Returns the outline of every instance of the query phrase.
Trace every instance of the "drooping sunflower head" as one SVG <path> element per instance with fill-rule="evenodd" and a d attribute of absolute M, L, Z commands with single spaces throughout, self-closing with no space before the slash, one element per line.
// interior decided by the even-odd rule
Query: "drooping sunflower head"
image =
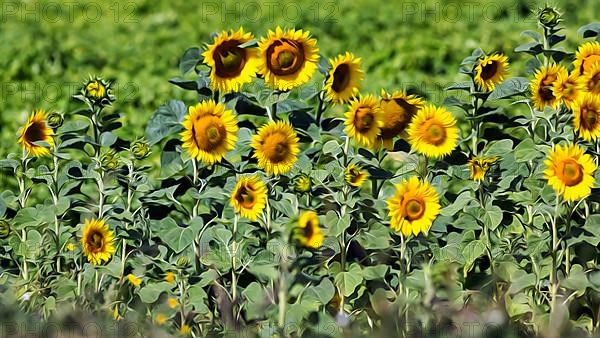
<path fill-rule="evenodd" d="M 484 91 L 488 92 L 494 90 L 495 86 L 504 80 L 508 72 L 508 57 L 502 54 L 495 54 L 483 57 L 475 67 L 475 75 L 474 79 L 476 84 Z"/>
<path fill-rule="evenodd" d="M 568 71 L 562 65 L 552 64 L 548 67 L 542 67 L 536 71 L 534 78 L 531 84 L 531 89 L 533 104 L 539 110 L 543 110 L 547 105 L 556 110 L 560 102 L 559 100 L 555 95 L 553 89 L 554 83 L 558 80 L 559 75 L 563 78 L 568 78 Z"/>
<path fill-rule="evenodd" d="M 495 156 L 489 157 L 479 156 L 475 156 L 469 160 L 468 165 L 470 172 L 470 176 L 472 180 L 479 181 L 483 181 L 488 171 L 492 165 L 499 159 Z"/>
<path fill-rule="evenodd" d="M 51 154 L 49 148 L 45 144 L 51 147 L 55 144 L 53 139 L 54 131 L 48 126 L 46 118 L 48 114 L 42 110 L 38 110 L 33 112 L 19 132 L 18 143 L 20 143 L 28 154 L 37 157 Z"/>
<path fill-rule="evenodd" d="M 590 41 L 581 45 L 577 50 L 575 59 L 573 62 L 575 72 L 580 75 L 585 74 L 591 70 L 595 64 L 600 63 L 600 43 L 596 41 Z"/>
<path fill-rule="evenodd" d="M 261 54 L 259 68 L 259 73 L 263 75 L 267 84 L 272 87 L 279 90 L 288 90 L 299 86 L 309 81 L 317 68 L 319 57 L 319 50 L 316 46 L 316 40 L 310 37 L 310 33 L 307 31 L 290 29 L 284 31 L 278 26 L 275 31 L 269 31 L 267 37 L 262 39 L 258 46 Z"/>
<path fill-rule="evenodd" d="M 243 27 L 236 31 L 224 31 L 214 37 L 213 43 L 209 45 L 203 54 L 204 60 L 203 62 L 211 68 L 210 78 L 212 88 L 223 93 L 237 92 L 243 84 L 249 83 L 256 74 L 258 70 L 259 58 L 259 50 L 255 47 L 249 47 L 245 48 L 241 45 L 254 39 L 253 34 L 244 32 Z"/>
<path fill-rule="evenodd" d="M 558 195 L 562 196 L 567 201 L 576 201 L 589 195 L 594 184 L 594 172 L 597 167 L 590 155 L 584 153 L 584 149 L 575 144 L 569 144 L 564 146 L 556 145 L 550 152 L 547 158 L 544 162 L 547 167 L 544 172 L 545 177 L 550 185 Z"/>
<path fill-rule="evenodd" d="M 260 127 L 256 135 L 253 136 L 251 145 L 254 149 L 253 157 L 258 160 L 258 166 L 263 169 L 269 174 L 279 175 L 289 172 L 293 167 L 297 159 L 297 155 L 299 152 L 299 138 L 289 122 L 279 121 L 272 121 Z"/>
<path fill-rule="evenodd" d="M 574 120 L 574 128 L 583 139 L 587 141 L 596 140 L 600 138 L 600 97 L 592 94 L 586 94 L 576 101 L 573 108 Z"/>
<path fill-rule="evenodd" d="M 377 101 L 373 95 L 367 95 L 362 97 L 353 99 L 350 103 L 349 109 L 345 115 L 346 118 L 345 123 L 346 127 L 345 130 L 349 137 L 354 138 L 358 144 L 368 147 L 376 147 L 378 135 L 380 134 L 383 123 L 383 116 L 382 111 Z"/>
<path fill-rule="evenodd" d="M 394 231 L 401 232 L 404 236 L 415 235 L 422 233 L 427 234 L 429 229 L 439 213 L 441 208 L 438 195 L 434 188 L 427 182 L 421 181 L 415 175 L 409 179 L 404 180 L 399 184 L 396 185 L 396 192 L 394 196 L 387 200 L 387 204 L 391 221 L 390 225 Z"/>
<path fill-rule="evenodd" d="M 102 262 L 108 262 L 116 250 L 114 246 L 114 237 L 113 232 L 109 230 L 108 226 L 103 219 L 92 219 L 90 220 L 86 220 L 81 241 L 84 255 L 86 255 L 89 262 L 94 265 L 102 264 Z"/>
<path fill-rule="evenodd" d="M 226 110 L 225 106 L 220 103 L 216 103 L 212 100 L 207 100 L 189 108 L 189 112 L 183 123 L 184 131 L 180 134 L 183 143 L 182 146 L 188 153 L 191 157 L 210 165 L 220 162 L 229 151 L 234 149 L 237 139 L 238 128 L 237 121 L 231 110 Z"/>
<path fill-rule="evenodd" d="M 317 249 L 323 244 L 324 236 L 319 225 L 319 219 L 317 214 L 313 211 L 305 211 L 301 213 L 296 226 L 293 232 L 293 237 L 301 246 L 310 248 Z"/>
<path fill-rule="evenodd" d="M 234 189 L 230 199 L 230 203 L 236 212 L 242 216 L 254 221 L 255 221 L 262 212 L 266 205 L 267 193 L 267 189 L 265 183 L 256 175 L 251 176 L 246 176 L 240 177 Z"/>
<path fill-rule="evenodd" d="M 293 180 L 292 181 L 293 186 L 295 191 L 302 193 L 305 193 L 310 191 L 312 187 L 312 180 L 310 176 L 306 174 L 302 173 L 296 176 L 295 176 Z"/>
<path fill-rule="evenodd" d="M 600 62 L 599 62 L 592 66 L 591 70 L 586 73 L 586 74 L 582 76 L 582 80 L 584 84 L 584 89 L 588 92 L 595 95 L 600 95 Z"/>
<path fill-rule="evenodd" d="M 339 55 L 330 61 L 331 67 L 324 88 L 328 97 L 332 102 L 339 103 L 346 103 L 359 92 L 361 82 L 364 78 L 364 74 L 360 67 L 361 67 L 361 58 L 355 58 L 353 54 L 347 52 L 346 54 Z"/>
<path fill-rule="evenodd" d="M 389 149 L 393 148 L 393 144 L 394 138 L 404 136 L 405 131 L 412 119 L 422 107 L 424 103 L 422 99 L 414 95 L 409 95 L 402 91 L 397 91 L 392 94 L 387 93 L 385 90 L 382 90 L 379 104 L 382 111 L 382 124 L 379 138 L 383 146 Z"/>
<path fill-rule="evenodd" d="M 365 181 L 369 178 L 368 172 L 364 170 L 355 164 L 350 164 L 345 170 L 345 174 L 344 176 L 346 183 L 354 187 L 361 187 Z"/>
<path fill-rule="evenodd" d="M 567 108 L 572 109 L 574 104 L 584 92 L 585 90 L 583 78 L 573 73 L 573 74 L 566 76 L 561 71 L 558 75 L 556 80 L 553 85 L 553 94 L 556 98 L 558 100 L 566 106 Z"/>
<path fill-rule="evenodd" d="M 413 119 L 408 128 L 408 140 L 412 148 L 419 153 L 432 158 L 440 158 L 450 154 L 456 147 L 458 140 L 458 130 L 455 119 L 449 111 L 442 107 L 437 107 L 433 105 L 427 105 L 421 109 Z"/>

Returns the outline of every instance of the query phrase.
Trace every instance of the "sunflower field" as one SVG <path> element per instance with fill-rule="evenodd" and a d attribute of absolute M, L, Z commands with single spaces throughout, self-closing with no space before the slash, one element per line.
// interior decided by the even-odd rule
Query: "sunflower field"
<path fill-rule="evenodd" d="M 143 136 L 128 132 L 119 109 L 118 77 L 114 80 L 90 74 L 71 98 L 74 109 L 58 111 L 37 107 L 30 112 L 0 163 L 0 332 L 2 337 L 170 337 L 590 337 L 600 334 L 600 22 L 582 23 L 575 48 L 564 31 L 567 24 L 560 9 L 545 4 L 535 12 L 535 22 L 508 51 L 473 48 L 453 68 L 457 81 L 444 88 L 440 103 L 402 85 L 371 91 L 368 54 L 359 56 L 345 49 L 327 56 L 309 27 L 275 26 L 258 33 L 239 27 L 225 27 L 206 38 L 202 46 L 182 49 L 176 77 L 164 76 L 175 96 L 149 113 Z M 517 55 L 525 61 L 515 67 L 508 55 Z"/>

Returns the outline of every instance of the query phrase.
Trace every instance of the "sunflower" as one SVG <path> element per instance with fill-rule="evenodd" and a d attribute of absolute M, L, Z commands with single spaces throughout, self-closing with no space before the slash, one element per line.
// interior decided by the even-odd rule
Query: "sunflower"
<path fill-rule="evenodd" d="M 203 62 L 211 68 L 210 78 L 212 88 L 224 93 L 237 92 L 243 84 L 250 83 L 258 71 L 259 57 L 259 52 L 257 48 L 253 47 L 244 48 L 239 46 L 254 39 L 253 34 L 244 32 L 243 27 L 236 31 L 223 31 L 215 37 L 213 43 L 207 47 L 206 51 L 202 54 L 204 59 Z"/>
<path fill-rule="evenodd" d="M 558 77 L 568 78 L 568 71 L 563 66 L 556 64 L 551 64 L 548 68 L 542 67 L 535 72 L 534 79 L 531 84 L 532 100 L 533 98 L 534 107 L 542 111 L 547 105 L 556 110 L 560 101 L 555 95 L 553 91 L 553 86 Z"/>
<path fill-rule="evenodd" d="M 116 250 L 113 244 L 114 240 L 114 236 L 113 232 L 109 230 L 108 226 L 103 219 L 93 219 L 85 221 L 85 226 L 81 240 L 84 255 L 86 255 L 90 263 L 94 265 L 99 265 L 104 261 L 108 262 Z"/>
<path fill-rule="evenodd" d="M 127 277 L 129 281 L 132 285 L 137 286 L 141 285 L 142 281 L 141 279 L 132 274 L 128 274 Z"/>
<path fill-rule="evenodd" d="M 182 147 L 186 149 L 189 155 L 210 165 L 221 161 L 227 152 L 234 149 L 237 138 L 238 128 L 237 121 L 231 110 L 225 110 L 225 106 L 220 103 L 216 103 L 212 100 L 207 100 L 189 108 L 189 112 L 183 123 L 184 131 L 180 134 L 183 142 Z"/>
<path fill-rule="evenodd" d="M 319 50 L 316 46 L 316 40 L 311 38 L 308 31 L 290 29 L 285 31 L 278 26 L 274 32 L 269 30 L 267 38 L 262 38 L 259 44 L 259 48 L 261 55 L 259 67 L 259 73 L 263 75 L 266 83 L 272 87 L 282 91 L 291 89 L 301 85 L 309 81 L 317 68 L 319 57 Z"/>
<path fill-rule="evenodd" d="M 357 94 L 360 88 L 360 83 L 364 78 L 364 73 L 360 68 L 361 62 L 361 58 L 355 58 L 353 54 L 347 52 L 343 55 L 339 55 L 330 61 L 331 67 L 324 88 L 328 97 L 332 102 L 339 103 L 346 103 Z"/>
<path fill-rule="evenodd" d="M 472 180 L 479 181 L 483 181 L 485 178 L 485 176 L 489 169 L 497 160 L 497 156 L 490 157 L 476 156 L 469 160 L 468 166 L 470 170 L 470 176 Z"/>
<path fill-rule="evenodd" d="M 155 323 L 160 326 L 164 325 L 167 322 L 168 318 L 164 314 L 160 313 L 158 313 L 155 317 Z"/>
<path fill-rule="evenodd" d="M 299 138 L 289 122 L 279 121 L 270 121 L 269 123 L 260 127 L 256 135 L 252 137 L 251 145 L 254 149 L 253 157 L 258 160 L 258 166 L 263 169 L 269 174 L 276 174 L 274 175 L 284 174 L 290 171 L 297 160 L 297 155 L 299 151 Z"/>
<path fill-rule="evenodd" d="M 449 111 L 442 107 L 436 107 L 433 105 L 427 105 L 419 111 L 410 124 L 407 131 L 408 135 L 408 140 L 414 150 L 428 157 L 436 158 L 440 158 L 449 154 L 453 151 L 457 144 L 458 138 L 458 130 L 455 119 Z"/>
<path fill-rule="evenodd" d="M 313 211 L 304 211 L 300 216 L 296 227 L 294 230 L 294 237 L 298 242 L 302 246 L 315 249 L 319 248 L 323 244 L 324 236 L 319 225 L 319 220 L 317 214 Z"/>
<path fill-rule="evenodd" d="M 403 136 L 406 129 L 412 119 L 422 107 L 424 103 L 422 99 L 413 95 L 408 95 L 403 91 L 397 91 L 392 94 L 387 93 L 385 90 L 382 90 L 379 104 L 382 111 L 383 123 L 380 129 L 381 133 L 379 137 L 381 144 L 388 149 L 393 148 L 393 141 L 395 137 Z"/>
<path fill-rule="evenodd" d="M 167 272 L 164 278 L 164 280 L 168 283 L 174 283 L 176 279 L 176 277 L 175 273 L 171 272 Z"/>
<path fill-rule="evenodd" d="M 596 63 L 596 64 L 592 66 L 591 70 L 585 74 L 582 78 L 585 88 L 589 93 L 596 95 L 600 95 L 600 63 Z"/>
<path fill-rule="evenodd" d="M 179 305 L 179 303 L 177 299 L 173 297 L 169 297 L 167 300 L 167 304 L 169 308 L 174 309 Z"/>
<path fill-rule="evenodd" d="M 344 176 L 346 183 L 352 186 L 357 187 L 361 187 L 365 181 L 370 177 L 367 171 L 363 170 L 355 164 L 350 164 L 345 170 L 345 174 Z"/>
<path fill-rule="evenodd" d="M 294 190 L 300 193 L 305 193 L 310 191 L 312 186 L 312 180 L 310 176 L 306 174 L 302 173 L 293 178 L 292 183 Z"/>
<path fill-rule="evenodd" d="M 236 212 L 253 221 L 261 214 L 266 205 L 267 193 L 267 189 L 264 183 L 256 174 L 252 176 L 244 176 L 239 179 L 234 189 L 230 199 L 230 203 Z"/>
<path fill-rule="evenodd" d="M 572 110 L 574 104 L 577 100 L 583 93 L 585 89 L 584 85 L 583 78 L 578 76 L 574 73 L 567 76 L 563 73 L 559 73 L 556 80 L 553 85 L 553 95 L 568 108 Z"/>
<path fill-rule="evenodd" d="M 21 129 L 19 133 L 18 141 L 28 153 L 36 157 L 44 156 L 50 154 L 49 148 L 38 143 L 44 142 L 47 143 L 51 148 L 54 144 L 53 136 L 54 132 L 48 125 L 46 119 L 47 113 L 42 110 L 37 110 L 32 113 L 25 124 Z"/>
<path fill-rule="evenodd" d="M 387 203 L 391 220 L 390 227 L 396 231 L 401 231 L 404 236 L 408 236 L 411 234 L 417 235 L 421 232 L 426 234 L 440 211 L 439 197 L 434 188 L 427 182 L 420 181 L 415 175 L 409 179 L 405 179 L 401 183 L 396 185 L 396 192 L 394 196 L 387 200 Z"/>
<path fill-rule="evenodd" d="M 81 94 L 90 101 L 95 104 L 99 104 L 103 105 L 106 104 L 110 105 L 116 99 L 112 93 L 111 82 L 96 76 L 90 76 L 90 78 L 83 84 L 83 88 L 81 90 Z"/>
<path fill-rule="evenodd" d="M 547 167 L 544 174 L 550 186 L 555 190 L 557 194 L 562 195 L 566 201 L 574 201 L 580 199 L 589 195 L 595 180 L 593 174 L 597 167 L 594 163 L 591 156 L 584 153 L 584 149 L 575 144 L 569 144 L 563 147 L 559 145 L 555 146 L 550 152 L 547 158 L 544 162 Z"/>
<path fill-rule="evenodd" d="M 592 94 L 584 94 L 574 105 L 573 111 L 574 117 L 574 128 L 582 138 L 588 141 L 596 140 L 600 138 L 600 97 Z"/>
<path fill-rule="evenodd" d="M 495 54 L 490 56 L 486 56 L 479 62 L 475 68 L 475 73 L 474 82 L 484 91 L 488 92 L 494 90 L 495 86 L 503 81 L 508 72 L 508 57 L 502 54 Z"/>
<path fill-rule="evenodd" d="M 574 67 L 574 71 L 579 74 L 584 74 L 591 70 L 595 64 L 600 63 L 600 43 L 596 41 L 592 41 L 582 44 L 577 50 L 575 59 L 573 62 Z"/>
<path fill-rule="evenodd" d="M 383 122 L 383 116 L 382 111 L 376 99 L 371 95 L 367 95 L 360 98 L 354 98 L 350 103 L 350 107 L 345 115 L 346 119 L 345 123 L 346 127 L 345 130 L 349 137 L 355 138 L 358 144 L 368 147 L 372 147 L 376 145 L 377 138 L 380 133 Z"/>

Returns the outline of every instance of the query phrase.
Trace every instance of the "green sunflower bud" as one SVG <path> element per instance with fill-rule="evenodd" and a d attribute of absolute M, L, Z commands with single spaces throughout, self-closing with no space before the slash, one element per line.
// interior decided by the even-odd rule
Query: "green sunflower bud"
<path fill-rule="evenodd" d="M 310 191 L 312 186 L 312 181 L 310 177 L 306 174 L 298 174 L 292 181 L 294 189 L 298 192 L 304 193 Z"/>
<path fill-rule="evenodd" d="M 134 141 L 131 146 L 130 150 L 132 154 L 137 160 L 141 160 L 147 157 L 150 153 L 150 147 L 148 143 L 144 140 L 143 139 L 135 141 Z"/>
<path fill-rule="evenodd" d="M 94 76 L 89 79 L 84 85 L 81 91 L 83 95 L 89 100 L 95 103 L 105 104 L 109 104 L 115 100 L 114 96 L 112 94 L 111 83 L 100 78 Z"/>
<path fill-rule="evenodd" d="M 63 115 L 59 113 L 53 112 L 47 116 L 47 123 L 49 127 L 56 130 L 57 129 L 63 125 L 64 119 Z"/>
<path fill-rule="evenodd" d="M 538 20 L 540 24 L 546 27 L 553 28 L 559 24 L 561 20 L 561 15 L 555 8 L 546 6 L 548 7 L 543 8 L 538 11 Z"/>
<path fill-rule="evenodd" d="M 176 265 L 180 268 L 185 268 L 190 265 L 190 261 L 189 257 L 185 256 L 179 256 L 176 261 Z"/>
<path fill-rule="evenodd" d="M 115 170 L 119 165 L 119 157 L 117 153 L 113 150 L 110 150 L 102 155 L 101 160 L 100 158 L 102 168 L 107 171 Z"/>
<path fill-rule="evenodd" d="M 7 238 L 10 232 L 10 224 L 7 220 L 3 219 L 0 219 L 0 239 L 4 239 Z"/>

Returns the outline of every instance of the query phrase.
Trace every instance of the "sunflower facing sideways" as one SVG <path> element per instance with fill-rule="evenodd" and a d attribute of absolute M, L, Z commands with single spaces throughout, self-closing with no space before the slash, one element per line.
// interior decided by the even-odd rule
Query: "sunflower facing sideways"
<path fill-rule="evenodd" d="M 576 53 L 575 59 L 573 62 L 574 70 L 578 75 L 584 74 L 590 71 L 594 65 L 600 63 L 600 43 L 596 41 L 588 42 L 581 45 L 578 49 Z"/>
<path fill-rule="evenodd" d="M 98 265 L 109 261 L 111 257 L 116 251 L 114 244 L 114 236 L 113 232 L 109 230 L 108 226 L 103 219 L 92 219 L 90 220 L 86 220 L 81 241 L 84 255 L 87 256 L 89 262 L 94 265 Z"/>
<path fill-rule="evenodd" d="M 574 105 L 573 113 L 574 115 L 574 128 L 584 140 L 589 141 L 600 139 L 600 97 L 592 94 L 584 94 Z"/>
<path fill-rule="evenodd" d="M 319 220 L 317 214 L 313 211 L 304 211 L 300 216 L 297 224 L 294 230 L 293 237 L 301 246 L 310 248 L 314 249 L 318 249 L 323 243 L 324 237 L 319 225 Z"/>
<path fill-rule="evenodd" d="M 29 154 L 36 157 L 44 156 L 50 154 L 49 148 L 39 143 L 47 143 L 51 148 L 54 144 L 53 136 L 55 132 L 48 126 L 46 118 L 48 114 L 42 110 L 38 110 L 33 112 L 19 132 L 18 143 L 22 145 L 25 151 Z"/>
<path fill-rule="evenodd" d="M 346 183 L 354 187 L 361 187 L 365 181 L 369 178 L 368 172 L 362 169 L 356 164 L 350 164 L 345 170 L 345 174 L 344 176 Z"/>
<path fill-rule="evenodd" d="M 246 176 L 240 177 L 235 187 L 231 196 L 230 203 L 236 212 L 242 216 L 254 221 L 255 221 L 265 208 L 267 196 L 267 189 L 264 183 L 256 174 L 252 176 Z"/>
<path fill-rule="evenodd" d="M 495 86 L 503 81 L 508 72 L 508 57 L 502 54 L 494 54 L 489 56 L 485 56 L 475 67 L 475 73 L 474 82 L 484 91 L 488 92 L 494 90 Z"/>
<path fill-rule="evenodd" d="M 568 73 L 567 69 L 560 65 L 556 64 L 552 64 L 548 67 L 542 67 L 535 72 L 533 80 L 531 84 L 531 90 L 533 103 L 535 108 L 542 111 L 547 105 L 554 109 L 557 109 L 560 102 L 554 93 L 553 88 L 555 82 L 559 77 L 564 78 L 568 78 Z"/>
<path fill-rule="evenodd" d="M 600 95 L 600 62 L 594 65 L 589 72 L 586 73 L 583 77 L 583 81 L 585 89 L 588 93 L 596 95 Z"/>
<path fill-rule="evenodd" d="M 317 68 L 319 57 L 319 50 L 316 46 L 316 40 L 310 37 L 310 33 L 307 31 L 290 29 L 284 31 L 278 26 L 275 31 L 269 31 L 266 38 L 262 38 L 259 44 L 260 56 L 259 73 L 263 75 L 267 85 L 282 91 L 289 90 L 308 82 Z"/>
<path fill-rule="evenodd" d="M 382 90 L 379 104 L 382 111 L 382 124 L 380 131 L 379 140 L 384 147 L 392 150 L 394 138 L 404 136 L 405 131 L 412 119 L 422 107 L 424 103 L 422 99 L 414 95 L 409 95 L 402 91 L 397 91 L 392 94 L 387 93 L 385 90 Z"/>
<path fill-rule="evenodd" d="M 332 102 L 339 103 L 346 103 L 357 94 L 360 88 L 360 83 L 364 78 L 364 73 L 360 68 L 361 62 L 361 58 L 355 58 L 353 54 L 347 52 L 343 55 L 339 55 L 330 61 L 331 67 L 324 88 L 328 97 Z"/>
<path fill-rule="evenodd" d="M 346 118 L 345 123 L 346 127 L 345 130 L 349 137 L 354 138 L 358 144 L 368 147 L 374 147 L 382 126 L 382 112 L 377 101 L 373 95 L 367 95 L 360 98 L 354 98 L 350 103 L 350 107 L 345 116 Z"/>
<path fill-rule="evenodd" d="M 234 149 L 237 139 L 238 127 L 236 119 L 231 110 L 225 110 L 225 106 L 220 103 L 216 103 L 212 100 L 207 100 L 189 108 L 189 112 L 183 123 L 184 131 L 180 134 L 183 143 L 182 146 L 188 153 L 191 157 L 210 165 L 221 161 L 228 151 Z"/>
<path fill-rule="evenodd" d="M 243 27 L 236 31 L 224 31 L 214 37 L 213 43 L 207 47 L 206 51 L 202 54 L 204 59 L 203 62 L 211 68 L 210 76 L 212 88 L 224 93 L 237 92 L 243 84 L 249 83 L 256 74 L 258 70 L 259 58 L 259 50 L 255 47 L 239 47 L 243 44 L 253 40 L 253 34 L 244 32 Z"/>
<path fill-rule="evenodd" d="M 279 121 L 272 121 L 260 127 L 256 135 L 252 137 L 251 145 L 254 150 L 253 157 L 258 160 L 258 166 L 263 169 L 269 174 L 273 174 L 277 175 L 284 174 L 290 171 L 297 160 L 297 155 L 299 151 L 299 138 L 289 122 Z"/>
<path fill-rule="evenodd" d="M 407 131 L 408 135 L 408 140 L 412 148 L 417 152 L 431 158 L 440 158 L 450 154 L 456 147 L 458 140 L 458 130 L 455 119 L 449 111 L 442 107 L 437 107 L 433 105 L 427 105 L 419 111 L 410 124 Z"/>
<path fill-rule="evenodd" d="M 417 235 L 421 233 L 427 234 L 429 229 L 439 213 L 441 208 L 438 195 L 434 188 L 427 182 L 422 181 L 414 176 L 396 185 L 396 192 L 394 196 L 387 200 L 387 204 L 391 221 L 390 225 L 393 230 L 397 232 L 401 232 L 404 236 L 408 236 L 412 234 Z"/>
<path fill-rule="evenodd" d="M 487 173 L 492 165 L 499 159 L 495 156 L 489 157 L 479 156 L 475 156 L 469 160 L 467 165 L 470 170 L 470 178 L 475 181 L 483 181 Z"/>
<path fill-rule="evenodd" d="M 553 85 L 553 93 L 557 100 L 563 103 L 567 108 L 572 110 L 575 103 L 583 93 L 585 89 L 584 84 L 582 77 L 572 74 L 567 76 L 563 73 L 559 73 L 556 80 Z"/>
<path fill-rule="evenodd" d="M 569 144 L 564 146 L 556 145 L 550 152 L 547 158 L 544 162 L 547 167 L 544 172 L 544 176 L 548 181 L 549 185 L 555 190 L 557 194 L 563 196 L 566 201 L 576 201 L 589 195 L 594 184 L 594 172 L 597 167 L 590 155 L 584 153 L 584 149 L 575 144 Z"/>

